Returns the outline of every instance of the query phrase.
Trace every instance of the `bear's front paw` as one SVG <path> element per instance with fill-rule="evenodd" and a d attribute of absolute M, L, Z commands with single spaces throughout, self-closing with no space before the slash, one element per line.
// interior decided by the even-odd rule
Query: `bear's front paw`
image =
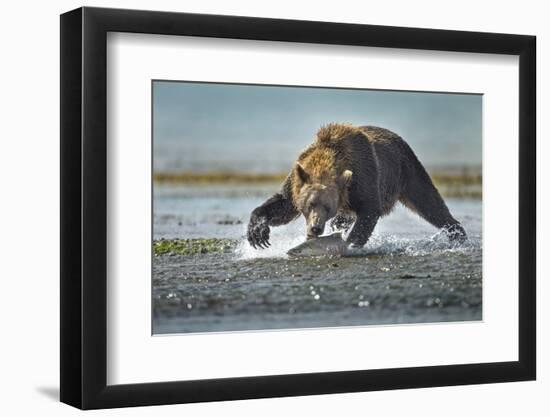
<path fill-rule="evenodd" d="M 353 233 L 353 230 L 351 234 L 350 234 L 346 240 L 350 249 L 361 249 L 366 243 L 367 239 L 364 238 L 361 234 L 357 233 Z"/>
<path fill-rule="evenodd" d="M 348 249 L 353 250 L 357 250 L 362 249 L 364 245 L 352 242 L 348 244 Z"/>
<path fill-rule="evenodd" d="M 268 225 L 264 222 L 258 222 L 251 220 L 248 226 L 247 233 L 247 238 L 250 244 L 254 248 L 266 248 L 270 246 L 269 237 L 270 233 L 270 229 Z"/>

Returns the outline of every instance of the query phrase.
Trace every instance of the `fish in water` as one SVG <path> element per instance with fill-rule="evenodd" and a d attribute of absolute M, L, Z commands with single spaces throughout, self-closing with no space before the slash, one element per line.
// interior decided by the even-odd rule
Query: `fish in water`
<path fill-rule="evenodd" d="M 359 249 L 353 249 L 349 248 L 349 244 L 342 237 L 342 233 L 338 232 L 330 235 L 321 236 L 317 238 L 307 240 L 304 242 L 291 249 L 286 253 L 290 256 L 295 257 L 326 256 L 355 256 L 359 255 Z"/>

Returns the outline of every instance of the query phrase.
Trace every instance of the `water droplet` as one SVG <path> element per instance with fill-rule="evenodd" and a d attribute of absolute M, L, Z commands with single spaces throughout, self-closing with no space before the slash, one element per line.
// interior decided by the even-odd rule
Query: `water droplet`
<path fill-rule="evenodd" d="M 320 295 L 319 294 L 315 294 L 314 297 L 315 300 L 319 300 L 320 299 Z"/>
<path fill-rule="evenodd" d="M 187 309 L 189 309 L 189 310 L 193 308 L 192 304 L 188 303 L 187 305 Z"/>

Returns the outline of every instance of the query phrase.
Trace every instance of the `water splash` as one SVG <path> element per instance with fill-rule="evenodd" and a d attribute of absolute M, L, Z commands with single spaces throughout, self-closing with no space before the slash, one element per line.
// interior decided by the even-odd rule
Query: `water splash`
<path fill-rule="evenodd" d="M 468 240 L 462 243 L 449 241 L 447 237 L 442 231 L 438 231 L 411 211 L 399 206 L 390 215 L 380 220 L 366 246 L 358 252 L 358 256 L 379 255 L 394 255 L 423 256 L 431 254 L 460 253 L 466 253 L 481 249 L 481 238 L 479 225 L 467 222 L 463 223 L 468 233 Z M 250 246 L 245 238 L 246 232 L 246 225 L 242 226 L 241 238 L 237 246 L 235 253 L 237 259 L 276 258 L 285 258 L 288 250 L 305 241 L 305 221 L 300 218 L 285 226 L 271 228 L 270 247 L 266 249 L 255 249 Z M 327 229 L 326 234 L 333 233 Z M 478 234 L 473 232 L 478 230 Z M 344 238 L 348 237 L 344 233 Z"/>
<path fill-rule="evenodd" d="M 287 251 L 291 248 L 305 241 L 305 222 L 302 220 L 283 227 L 273 228 L 271 230 L 270 242 L 271 246 L 265 249 L 255 249 L 251 247 L 245 236 L 246 232 L 246 227 L 243 228 L 243 236 L 239 241 L 235 250 L 236 257 L 240 260 L 244 260 L 260 258 L 280 258 L 287 257 Z"/>
<path fill-rule="evenodd" d="M 447 237 L 442 233 L 438 233 L 432 236 L 410 237 L 405 237 L 392 234 L 375 234 L 371 237 L 364 250 L 366 254 L 375 255 L 397 255 L 402 254 L 410 256 L 423 256 L 436 253 L 466 253 L 471 251 L 480 247 L 478 240 L 474 237 L 462 243 L 449 241 Z"/>
<path fill-rule="evenodd" d="M 458 253 L 466 253 L 480 249 L 480 241 L 478 237 L 472 237 L 467 241 L 462 243 L 449 241 L 443 233 L 437 233 L 432 236 L 408 237 L 391 234 L 378 234 L 374 233 L 364 248 L 356 252 L 356 256 L 367 256 L 371 255 L 384 256 L 400 255 L 415 256 L 423 256 L 431 254 Z M 235 250 L 236 257 L 240 260 L 245 260 L 261 258 L 286 258 L 288 250 L 305 241 L 304 231 L 298 231 L 292 228 L 285 230 L 276 230 L 270 239 L 271 245 L 268 249 L 255 249 L 251 247 L 245 237 L 240 240 Z"/>

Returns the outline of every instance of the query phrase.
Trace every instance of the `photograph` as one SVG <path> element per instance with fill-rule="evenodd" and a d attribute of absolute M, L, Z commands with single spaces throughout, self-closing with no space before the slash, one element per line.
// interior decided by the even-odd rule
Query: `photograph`
<path fill-rule="evenodd" d="M 7 235 L 59 237 L 59 254 L 36 252 L 59 271 L 53 286 L 36 273 L 41 290 L 24 292 L 48 301 L 52 308 L 28 309 L 29 326 L 10 320 L 34 341 L 15 337 L 17 346 L 50 346 L 43 354 L 29 356 L 42 379 L 14 367 L 11 379 L 30 381 L 39 407 L 60 401 L 66 411 L 128 407 L 147 414 L 153 405 L 174 414 L 186 408 L 235 404 L 238 415 L 265 413 L 265 403 L 291 405 L 271 408 L 272 415 L 326 412 L 351 408 L 394 414 L 448 410 L 464 416 L 475 402 L 488 412 L 529 409 L 535 415 L 543 402 L 537 345 L 546 335 L 538 331 L 537 254 L 537 204 L 540 200 L 537 156 L 538 48 L 544 19 L 524 7 L 499 13 L 502 23 L 492 18 L 494 7 L 479 11 L 477 21 L 460 8 L 435 18 L 415 5 L 410 13 L 395 14 L 395 4 L 385 14 L 337 7 L 333 13 L 292 3 L 289 13 L 218 7 L 170 11 L 86 6 L 62 10 L 58 30 L 49 32 L 58 49 L 57 63 L 43 68 L 58 81 L 35 83 L 34 88 L 59 90 L 36 97 L 59 97 L 59 106 L 43 105 L 30 125 L 27 98 L 16 81 L 13 105 L 24 110 L 16 131 L 39 141 L 15 140 L 32 160 L 13 158 L 12 179 L 45 161 L 57 169 L 58 195 L 45 186 L 26 187 L 11 180 L 30 200 L 17 208 L 32 211 L 23 224 L 59 225 L 58 233 L 21 233 L 15 229 Z M 49 125 L 59 130 L 59 147 L 26 130 Z M 46 198 L 51 196 L 55 223 L 37 216 Z M 28 395 L 14 395 L 11 408 L 30 403 Z M 458 389 L 472 398 L 452 402 Z M 36 70 L 27 55 L 18 53 L 26 67 Z M 27 38 L 34 45 L 44 38 L 31 33 Z M 31 48 L 33 60 L 48 48 Z M 17 270 L 28 275 L 25 262 L 16 262 Z M 526 401 L 500 401 L 521 395 Z M 323 398 L 339 405 L 326 408 Z"/>
<path fill-rule="evenodd" d="M 479 321 L 483 319 L 482 232 L 482 119 L 483 95 L 469 92 L 406 91 L 331 87 L 243 84 L 178 80 L 152 80 L 152 180 L 153 188 L 152 333 L 156 335 L 219 332 L 280 330 Z"/>

